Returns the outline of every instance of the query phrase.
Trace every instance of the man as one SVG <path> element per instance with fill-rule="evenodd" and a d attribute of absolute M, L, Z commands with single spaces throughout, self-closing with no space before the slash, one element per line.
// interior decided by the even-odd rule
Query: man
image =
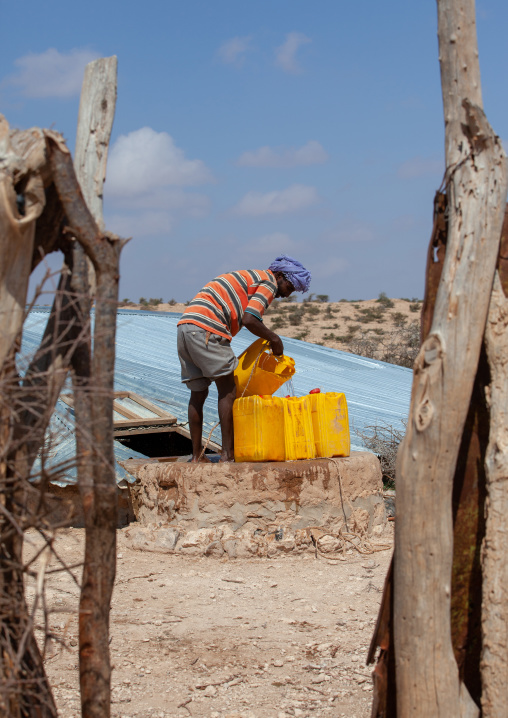
<path fill-rule="evenodd" d="M 218 410 L 222 435 L 222 450 L 220 461 L 225 462 L 234 461 L 233 404 L 236 397 L 234 374 L 238 361 L 230 346 L 231 340 L 244 325 L 254 336 L 269 340 L 272 352 L 276 355 L 283 355 L 283 344 L 281 338 L 263 324 L 262 316 L 275 297 L 289 297 L 294 291 L 307 292 L 312 275 L 298 261 L 286 255 L 280 255 L 270 266 L 268 270 L 243 270 L 221 275 L 205 286 L 194 298 L 186 309 L 178 325 L 178 350 L 182 371 L 182 380 L 191 391 L 188 412 L 189 427 L 192 443 L 192 462 L 198 462 L 202 449 L 203 406 L 208 394 L 208 387 L 213 380 L 218 389 Z"/>

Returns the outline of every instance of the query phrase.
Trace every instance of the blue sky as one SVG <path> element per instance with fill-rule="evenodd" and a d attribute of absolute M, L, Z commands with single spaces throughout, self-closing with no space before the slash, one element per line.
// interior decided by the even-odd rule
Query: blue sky
<path fill-rule="evenodd" d="M 267 267 L 278 252 L 298 257 L 313 272 L 312 291 L 333 298 L 374 298 L 382 291 L 397 297 L 422 296 L 426 250 L 431 228 L 432 200 L 444 172 L 444 137 L 437 39 L 436 2 L 316 0 L 186 0 L 65 3 L 60 0 L 19 4 L 0 0 L 3 35 L 1 46 L 0 108 L 12 127 L 49 126 L 63 133 L 73 151 L 83 67 L 95 57 L 118 55 L 118 96 L 105 191 L 105 216 L 108 229 L 133 238 L 122 254 L 120 297 L 159 297 L 187 301 L 216 274 L 234 269 Z M 506 92 L 508 4 L 505 0 L 484 0 L 476 5 L 484 106 L 494 130 L 508 144 L 508 101 Z"/>

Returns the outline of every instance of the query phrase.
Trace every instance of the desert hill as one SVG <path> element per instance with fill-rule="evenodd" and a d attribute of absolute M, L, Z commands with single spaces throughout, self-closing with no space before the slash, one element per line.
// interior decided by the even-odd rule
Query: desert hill
<path fill-rule="evenodd" d="M 275 299 L 265 315 L 265 324 L 280 335 L 339 349 L 371 358 L 375 358 L 408 367 L 412 366 L 419 344 L 419 322 L 422 303 L 420 299 L 390 299 L 383 292 L 378 299 L 350 301 L 329 302 L 323 294 L 316 298 L 312 294 L 301 302 Z M 156 299 L 142 300 L 138 304 L 125 300 L 119 305 L 127 308 L 160 311 L 183 312 L 186 305 L 175 301 L 165 302 Z"/>

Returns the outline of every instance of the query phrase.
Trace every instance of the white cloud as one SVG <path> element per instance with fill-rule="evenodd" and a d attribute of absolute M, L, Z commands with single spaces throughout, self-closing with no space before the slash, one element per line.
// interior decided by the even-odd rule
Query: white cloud
<path fill-rule="evenodd" d="M 288 234 L 281 232 L 275 232 L 251 239 L 244 244 L 240 244 L 237 237 L 222 238 L 220 243 L 222 250 L 219 262 L 219 272 L 225 272 L 230 271 L 234 268 L 249 267 L 267 268 L 277 255 L 285 253 L 294 256 L 300 256 L 299 244 L 291 239 Z"/>
<path fill-rule="evenodd" d="M 136 195 L 109 195 L 106 183 L 106 198 L 115 208 L 125 210 L 153 210 L 162 209 L 173 212 L 177 212 L 185 216 L 200 217 L 207 215 L 211 204 L 210 198 L 202 193 L 185 191 L 180 188 L 166 187 L 155 188 L 148 192 L 143 192 Z"/>
<path fill-rule="evenodd" d="M 292 32 L 286 35 L 286 39 L 284 43 L 276 49 L 276 55 L 275 64 L 286 72 L 294 74 L 301 72 L 301 68 L 297 60 L 296 55 L 300 47 L 311 42 L 310 38 L 299 32 Z"/>
<path fill-rule="evenodd" d="M 123 237 L 132 237 L 137 238 L 146 236 L 165 235 L 169 234 L 173 228 L 174 222 L 169 212 L 161 211 L 153 211 L 131 214 L 116 214 L 106 215 L 107 229 Z"/>
<path fill-rule="evenodd" d="M 326 261 L 313 261 L 311 266 L 312 268 L 312 272 L 313 280 L 328 278 L 338 274 L 343 274 L 350 266 L 348 261 L 342 258 L 333 256 L 327 258 Z"/>
<path fill-rule="evenodd" d="M 416 156 L 399 165 L 397 172 L 398 177 L 405 179 L 412 179 L 430 175 L 442 175 L 445 169 L 443 160 L 434 158 L 425 158 L 420 156 Z"/>
<path fill-rule="evenodd" d="M 108 192 L 111 196 L 133 196 L 168 186 L 193 186 L 212 181 L 212 175 L 202 160 L 190 160 L 186 158 L 184 152 L 174 144 L 172 137 L 167 132 L 157 132 L 148 126 L 118 137 L 109 154 L 107 178 Z"/>
<path fill-rule="evenodd" d="M 190 217 L 204 217 L 209 213 L 211 204 L 210 198 L 199 192 L 185 191 L 182 187 L 199 185 L 213 180 L 211 173 L 202 160 L 188 160 L 181 149 L 176 146 L 171 136 L 164 132 L 158 133 L 151 128 L 145 127 L 118 138 L 110 151 L 105 188 L 106 219 L 108 228 L 122 236 L 142 236 L 168 235 L 179 220 Z M 111 207 L 115 213 L 109 213 Z"/>
<path fill-rule="evenodd" d="M 281 148 L 273 148 L 265 146 L 253 151 L 244 152 L 239 158 L 237 164 L 241 166 L 279 168 L 289 168 L 299 166 L 305 166 L 327 162 L 328 156 L 321 144 L 315 140 L 311 140 L 301 147 Z"/>
<path fill-rule="evenodd" d="M 359 243 L 370 242 L 375 239 L 375 233 L 372 226 L 368 223 L 351 218 L 344 218 L 338 226 L 332 229 L 325 234 L 324 238 L 328 246 L 338 243 Z"/>
<path fill-rule="evenodd" d="M 89 49 L 74 49 L 66 53 L 61 53 L 53 47 L 44 52 L 37 54 L 31 53 L 18 58 L 14 63 L 18 69 L 16 73 L 6 78 L 5 82 L 19 87 L 23 95 L 27 97 L 38 98 L 56 97 L 60 98 L 76 96 L 80 93 L 83 79 L 85 66 L 90 62 L 98 58 L 99 54 Z"/>
<path fill-rule="evenodd" d="M 250 36 L 242 37 L 237 36 L 223 43 L 217 52 L 219 59 L 225 64 L 231 64 L 240 67 L 243 63 L 245 54 L 249 49 L 251 37 Z"/>
<path fill-rule="evenodd" d="M 257 216 L 273 214 L 283 214 L 296 212 L 307 208 L 315 204 L 319 201 L 318 193 L 314 187 L 296 184 L 285 189 L 266 193 L 251 191 L 244 196 L 232 210 L 234 214 L 245 216 Z"/>

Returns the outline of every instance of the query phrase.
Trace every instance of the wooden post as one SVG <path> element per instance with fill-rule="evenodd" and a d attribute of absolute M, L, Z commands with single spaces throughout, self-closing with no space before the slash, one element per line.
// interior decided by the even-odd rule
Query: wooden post
<path fill-rule="evenodd" d="M 106 176 L 107 157 L 115 110 L 117 91 L 117 56 L 95 60 L 86 66 L 80 100 L 74 162 L 76 174 L 85 200 L 100 230 L 104 231 L 103 212 L 103 186 Z"/>
<path fill-rule="evenodd" d="M 103 186 L 105 181 L 108 151 L 115 111 L 117 91 L 117 57 L 101 58 L 86 65 L 80 100 L 74 162 L 75 171 L 86 203 L 95 220 L 100 231 L 104 231 L 103 210 Z M 89 281 L 91 296 L 95 295 L 95 275 L 90 260 L 87 260 Z"/>
<path fill-rule="evenodd" d="M 88 237 L 90 245 L 77 244 L 73 253 L 73 283 L 83 315 L 89 316 L 91 294 L 96 297 L 94 349 L 92 358 L 89 328 L 73 356 L 73 381 L 77 429 L 78 477 L 85 519 L 86 538 L 79 625 L 80 653 L 80 681 L 83 718 L 103 718 L 110 715 L 109 611 L 116 566 L 117 493 L 113 447 L 113 393 L 114 342 L 118 293 L 118 263 L 121 244 L 105 236 L 93 236 L 103 232 L 102 191 L 105 178 L 108 146 L 115 112 L 117 59 L 113 57 L 96 61 L 87 65 L 81 96 L 74 165 L 91 216 L 81 223 L 77 217 L 78 238 Z M 72 178 L 68 172 L 69 158 L 60 154 L 57 185 L 62 196 L 72 189 Z"/>
<path fill-rule="evenodd" d="M 397 714 L 405 717 L 459 718 L 479 715 L 479 710 L 460 681 L 452 646 L 450 627 L 450 599 L 453 546 L 452 487 L 458 453 L 477 368 L 498 252 L 507 189 L 506 160 L 501 144 L 489 126 L 481 107 L 481 94 L 473 0 L 438 0 L 438 28 L 445 126 L 448 207 L 449 211 L 447 247 L 431 328 L 416 361 L 407 434 L 400 448 L 397 464 L 397 511 L 394 576 L 394 628 L 397 681 Z"/>
<path fill-rule="evenodd" d="M 508 664 L 508 490 L 508 268 L 508 212 L 507 208 L 502 234 L 500 255 L 491 298 L 485 337 L 491 378 L 490 391 L 490 432 L 486 460 L 487 479 L 486 532 L 483 555 L 482 648 L 482 713 L 489 718 L 504 718 L 507 712 L 508 700 L 507 668 Z"/>

